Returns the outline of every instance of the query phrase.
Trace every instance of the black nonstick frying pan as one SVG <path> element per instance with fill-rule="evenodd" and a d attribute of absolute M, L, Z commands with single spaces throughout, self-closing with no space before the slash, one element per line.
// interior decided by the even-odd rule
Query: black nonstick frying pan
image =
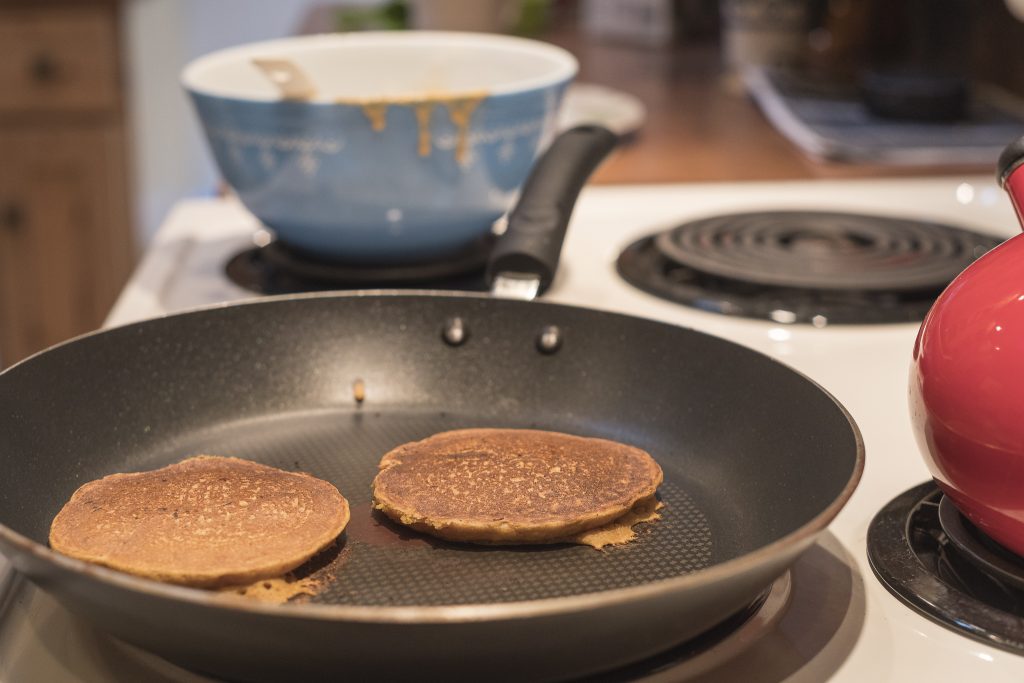
<path fill-rule="evenodd" d="M 554 680 L 599 671 L 658 652 L 710 628 L 756 599 L 817 537 L 850 496 L 863 468 L 863 444 L 846 410 L 814 382 L 763 355 L 706 334 L 658 322 L 581 308 L 476 295 L 428 293 L 355 293 L 281 297 L 199 310 L 95 333 L 51 349 L 0 373 L 0 547 L 16 567 L 70 608 L 115 635 L 188 667 L 232 680 Z M 331 579 L 308 602 L 271 606 L 145 580 L 55 554 L 46 547 L 49 522 L 78 485 L 109 473 L 155 468 L 197 453 L 232 455 L 311 473 L 335 483 L 352 504 L 353 520 L 331 562 Z M 370 511 L 370 484 L 381 454 L 401 443 L 444 430 L 473 426 L 534 427 L 619 440 L 648 450 L 664 468 L 663 517 L 632 543 L 602 551 L 580 546 L 476 547 L 430 541 L 389 524 Z M 613 142 L 603 130 L 585 127 L 558 138 L 531 178 L 493 261 L 497 289 L 507 294 L 536 291 L 550 280 L 573 201 L 583 181 Z M 352 387 L 360 379 L 366 400 L 355 401 Z"/>

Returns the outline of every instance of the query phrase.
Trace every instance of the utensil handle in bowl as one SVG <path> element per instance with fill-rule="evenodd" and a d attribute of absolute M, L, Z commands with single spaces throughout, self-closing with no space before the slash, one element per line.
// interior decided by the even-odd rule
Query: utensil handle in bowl
<path fill-rule="evenodd" d="M 586 125 L 572 128 L 559 134 L 534 166 L 509 217 L 506 231 L 495 245 L 488 266 L 488 282 L 492 284 L 495 277 L 508 273 L 537 276 L 542 293 L 550 284 L 556 271 L 569 220 L 579 192 L 591 174 L 617 144 L 618 136 L 599 125 Z"/>
<path fill-rule="evenodd" d="M 998 164 L 998 179 L 1000 184 L 1010 197 L 1020 224 L 1024 228 L 1024 172 L 1021 172 L 1021 168 L 1024 164 L 1024 135 L 1007 146 L 999 157 Z"/>

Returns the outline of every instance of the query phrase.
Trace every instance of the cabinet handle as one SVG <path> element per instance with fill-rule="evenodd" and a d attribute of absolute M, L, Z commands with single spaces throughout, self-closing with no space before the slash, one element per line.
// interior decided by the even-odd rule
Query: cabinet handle
<path fill-rule="evenodd" d="M 24 211 L 20 205 L 16 203 L 7 203 L 0 211 L 0 226 L 7 232 L 12 233 L 16 233 L 20 232 L 25 223 L 25 216 Z"/>
<path fill-rule="evenodd" d="M 29 66 L 29 71 L 34 82 L 41 84 L 46 84 L 55 81 L 58 73 L 58 65 L 54 58 L 48 53 L 43 52 L 35 55 L 32 59 Z"/>

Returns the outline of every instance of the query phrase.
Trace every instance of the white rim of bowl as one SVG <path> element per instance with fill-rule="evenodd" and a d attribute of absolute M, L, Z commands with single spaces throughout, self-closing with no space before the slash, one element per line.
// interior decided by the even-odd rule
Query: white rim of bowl
<path fill-rule="evenodd" d="M 275 52 L 291 47 L 312 47 L 320 45 L 377 45 L 400 42 L 406 45 L 423 45 L 460 43 L 467 46 L 478 45 L 503 48 L 511 52 L 521 52 L 549 58 L 552 63 L 552 72 L 546 75 L 498 85 L 488 89 L 488 97 L 546 88 L 572 79 L 578 71 L 578 61 L 569 51 L 554 45 L 536 40 L 496 34 L 463 32 L 411 31 L 376 31 L 324 34 L 293 37 L 257 42 L 218 50 L 194 59 L 186 65 L 181 74 L 181 83 L 189 92 L 225 99 L 265 102 L 278 101 L 275 97 L 244 97 L 197 84 L 202 72 L 221 63 L 260 56 L 273 57 Z M 308 104 L 335 104 L 330 100 L 320 100 L 313 98 Z"/>

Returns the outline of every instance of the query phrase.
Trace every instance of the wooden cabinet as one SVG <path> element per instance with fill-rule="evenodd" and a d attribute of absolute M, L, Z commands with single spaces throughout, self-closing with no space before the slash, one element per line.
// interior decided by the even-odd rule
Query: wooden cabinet
<path fill-rule="evenodd" d="M 0 3 L 0 40 L 5 56 L 0 62 L 0 364 L 5 366 L 47 346 L 99 327 L 130 272 L 135 255 L 130 224 L 126 175 L 125 128 L 119 81 L 118 13 L 116 3 Z"/>

